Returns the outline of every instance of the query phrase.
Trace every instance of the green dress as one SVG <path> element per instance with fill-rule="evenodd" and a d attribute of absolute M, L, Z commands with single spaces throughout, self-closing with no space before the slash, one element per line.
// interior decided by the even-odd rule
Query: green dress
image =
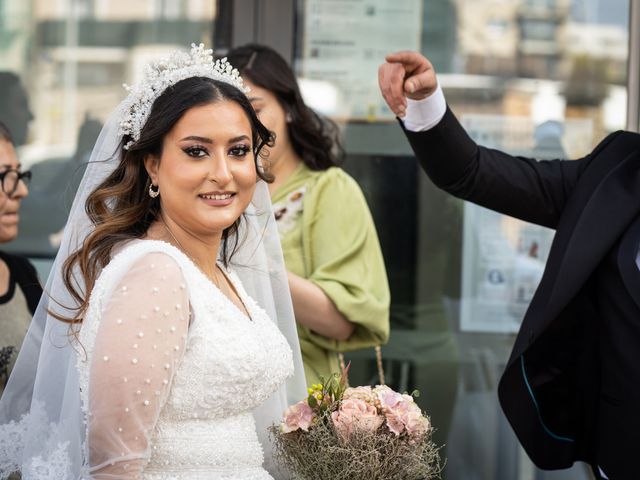
<path fill-rule="evenodd" d="M 298 323 L 298 330 L 307 384 L 319 383 L 320 377 L 327 378 L 331 373 L 339 371 L 338 353 L 371 347 L 388 341 L 390 295 L 384 262 L 374 224 L 365 199 L 357 183 L 342 169 L 334 167 L 324 171 L 312 171 L 302 163 L 287 180 L 272 196 L 286 266 L 289 271 L 318 285 L 347 319 L 357 325 L 349 340 L 339 341 L 325 337 Z"/>

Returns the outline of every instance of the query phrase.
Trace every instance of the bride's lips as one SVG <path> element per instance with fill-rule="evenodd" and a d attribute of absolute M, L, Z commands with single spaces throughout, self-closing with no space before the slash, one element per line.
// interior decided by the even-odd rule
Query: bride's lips
<path fill-rule="evenodd" d="M 219 207 L 223 207 L 231 204 L 233 201 L 236 194 L 235 192 L 227 191 L 216 191 L 212 192 L 208 192 L 197 195 L 206 205 Z"/>

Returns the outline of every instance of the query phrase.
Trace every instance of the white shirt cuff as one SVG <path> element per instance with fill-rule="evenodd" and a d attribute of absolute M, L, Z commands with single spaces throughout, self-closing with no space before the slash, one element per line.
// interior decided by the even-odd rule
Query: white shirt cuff
<path fill-rule="evenodd" d="M 443 117 L 446 112 L 446 101 L 439 82 L 436 89 L 431 95 L 424 99 L 420 100 L 413 100 L 407 97 L 407 105 L 406 114 L 402 120 L 406 129 L 407 130 L 416 132 L 429 130 L 437 125 Z"/>

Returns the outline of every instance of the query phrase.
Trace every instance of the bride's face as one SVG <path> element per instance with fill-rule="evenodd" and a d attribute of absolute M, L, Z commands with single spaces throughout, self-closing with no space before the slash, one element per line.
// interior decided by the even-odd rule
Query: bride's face
<path fill-rule="evenodd" d="M 164 138 L 160 159 L 148 158 L 145 162 L 153 183 L 159 187 L 162 213 L 182 228 L 199 236 L 219 235 L 239 218 L 251 201 L 257 180 L 257 175 L 253 151 L 251 124 L 244 110 L 234 101 L 223 100 L 210 104 L 194 107 L 187 111 Z"/>

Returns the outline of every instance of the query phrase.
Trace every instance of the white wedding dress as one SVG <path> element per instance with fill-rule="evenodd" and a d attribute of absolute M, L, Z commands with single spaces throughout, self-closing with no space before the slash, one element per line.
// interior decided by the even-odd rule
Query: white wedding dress
<path fill-rule="evenodd" d="M 102 271 L 91 293 L 89 308 L 79 334 L 78 363 L 83 408 L 86 418 L 91 477 L 96 479 L 195 480 L 263 480 L 273 478 L 262 468 L 263 454 L 258 438 L 252 410 L 268 398 L 293 371 L 292 354 L 289 344 L 269 317 L 246 293 L 235 274 L 225 271 L 248 311 L 250 318 L 230 300 L 178 249 L 164 242 L 149 240 L 135 240 L 125 245 Z"/>

